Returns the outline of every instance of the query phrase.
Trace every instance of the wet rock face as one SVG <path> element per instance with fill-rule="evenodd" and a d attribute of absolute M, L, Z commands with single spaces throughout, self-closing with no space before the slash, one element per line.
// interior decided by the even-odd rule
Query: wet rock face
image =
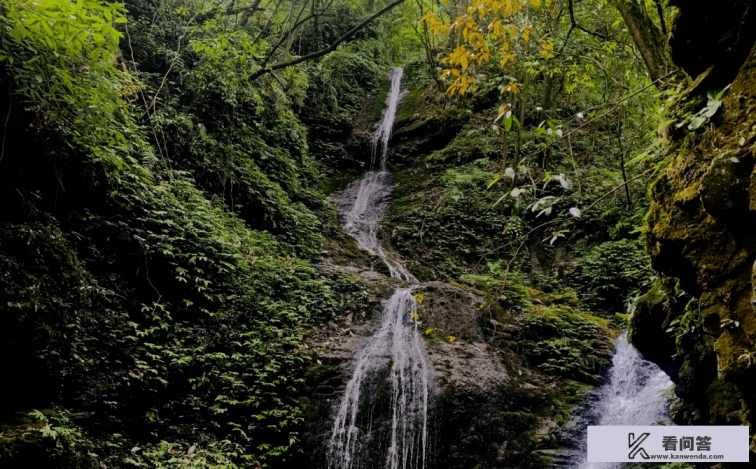
<path fill-rule="evenodd" d="M 533 428 L 539 429 L 539 411 L 549 403 L 545 391 L 522 386 L 516 383 L 490 389 L 485 394 L 449 386 L 442 395 L 437 406 L 434 448 L 434 459 L 428 467 L 452 469 L 525 467 L 536 468 L 551 468 L 551 461 L 539 448 L 538 439 L 533 437 Z"/>
<path fill-rule="evenodd" d="M 692 145 L 681 145 L 652 190 L 652 204 L 646 228 L 648 247 L 655 270 L 680 280 L 666 286 L 662 300 L 642 306 L 633 317 L 633 342 L 642 351 L 664 363 L 663 355 L 674 349 L 677 355 L 678 394 L 682 399 L 678 416 L 680 421 L 710 423 L 730 413 L 745 423 L 749 420 L 749 411 L 756 403 L 756 317 L 754 290 L 754 262 L 756 258 L 756 69 L 756 48 L 752 48 L 742 65 L 735 68 L 734 79 L 723 100 L 722 108 L 714 120 L 714 130 L 710 129 Z M 721 408 L 719 394 L 708 392 L 715 381 L 734 386 L 743 399 L 724 399 L 731 408 Z M 663 302 L 678 298 L 680 289 L 695 299 L 670 307 L 664 307 Z M 722 52 L 721 70 L 733 66 L 734 49 Z M 744 38 L 722 38 L 718 47 L 736 47 Z M 686 3 L 682 7 L 681 21 L 699 15 Z M 741 7 L 744 2 L 724 2 L 710 8 Z M 680 62 L 687 69 L 687 57 Z M 691 39 L 690 48 L 699 39 Z M 702 34 L 708 41 L 713 36 Z"/>
<path fill-rule="evenodd" d="M 425 327 L 433 329 L 434 338 L 426 341 L 426 349 L 440 385 L 444 389 L 450 387 L 484 393 L 505 383 L 508 379 L 507 371 L 495 350 L 487 344 L 478 323 L 480 308 L 484 303 L 483 297 L 474 290 L 462 288 L 440 282 L 425 283 L 414 291 L 424 296 L 420 309 Z M 452 344 L 445 338 L 454 335 L 457 339 Z"/>
<path fill-rule="evenodd" d="M 672 358 L 675 354 L 675 345 L 674 341 L 669 340 L 670 336 L 666 331 L 669 318 L 679 316 L 683 311 L 687 301 L 692 300 L 688 294 L 681 298 L 668 294 L 669 286 L 658 280 L 637 302 L 635 311 L 631 317 L 632 327 L 632 335 L 631 342 L 642 345 L 641 350 L 643 357 L 657 364 L 674 382 L 679 383 L 679 377 L 680 361 Z"/>
<path fill-rule="evenodd" d="M 756 11 L 751 0 L 723 0 L 715 2 L 707 0 L 671 0 L 668 5 L 680 8 L 680 15 L 675 21 L 670 44 L 674 61 L 692 77 L 696 77 L 712 66 L 716 67 L 707 79 L 709 87 L 713 88 L 726 86 L 734 79 L 740 66 L 745 60 L 756 38 Z"/>

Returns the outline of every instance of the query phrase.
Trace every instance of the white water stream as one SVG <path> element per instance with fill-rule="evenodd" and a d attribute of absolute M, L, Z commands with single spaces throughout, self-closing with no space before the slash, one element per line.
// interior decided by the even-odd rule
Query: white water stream
<path fill-rule="evenodd" d="M 627 340 L 627 333 L 623 333 L 615 342 L 615 352 L 606 382 L 595 389 L 589 397 L 589 404 L 583 415 L 588 425 L 615 426 L 638 425 L 651 425 L 668 416 L 668 401 L 662 394 L 673 386 L 673 382 L 657 365 L 643 358 L 640 354 Z M 586 462 L 587 440 L 587 428 L 583 427 L 577 434 L 577 443 L 570 467 L 582 469 L 612 469 L 621 467 L 624 463 L 590 463 Z"/>
<path fill-rule="evenodd" d="M 398 287 L 384 307 L 380 323 L 356 356 L 353 374 L 347 385 L 335 417 L 327 455 L 328 469 L 354 469 L 367 466 L 376 467 L 381 465 L 389 469 L 424 468 L 426 461 L 429 387 L 433 373 L 424 345 L 411 314 L 417 313 L 417 305 L 410 288 Z M 402 68 L 394 68 L 391 73 L 391 85 L 382 119 L 373 135 L 372 146 L 371 170 L 345 190 L 341 197 L 341 214 L 344 228 L 357 242 L 361 248 L 381 258 L 389 268 L 390 276 L 417 285 L 417 279 L 408 272 L 397 258 L 382 247 L 377 237 L 378 225 L 385 214 L 388 198 L 392 189 L 391 176 L 385 168 L 389 140 L 401 94 Z M 370 379 L 387 371 L 389 383 L 382 383 L 391 393 L 390 437 L 387 442 L 376 441 L 372 434 L 372 408 L 370 404 L 377 387 Z M 365 460 L 370 444 L 383 446 L 380 456 L 385 462 Z M 374 168 L 377 158 L 380 167 Z"/>

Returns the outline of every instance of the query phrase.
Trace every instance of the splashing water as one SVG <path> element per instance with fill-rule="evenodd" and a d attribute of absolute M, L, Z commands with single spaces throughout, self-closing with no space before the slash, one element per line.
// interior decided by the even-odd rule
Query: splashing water
<path fill-rule="evenodd" d="M 668 401 L 661 395 L 673 386 L 673 382 L 657 365 L 644 359 L 640 354 L 627 340 L 626 331 L 615 342 L 616 348 L 607 382 L 597 387 L 589 396 L 589 405 L 584 415 L 588 425 L 617 426 L 634 425 L 651 425 L 668 416 Z M 587 442 L 587 426 L 581 428 L 577 436 L 577 447 L 574 454 L 574 462 L 570 467 L 582 469 L 610 469 L 622 467 L 623 463 L 590 463 L 586 462 Z"/>
<path fill-rule="evenodd" d="M 432 369 L 412 315 L 417 313 L 417 304 L 409 288 L 398 287 L 385 305 L 379 325 L 356 356 L 354 370 L 336 414 L 327 454 L 328 469 L 351 469 L 360 467 L 381 465 L 389 469 L 424 468 L 426 460 L 429 386 L 433 378 Z M 389 268 L 391 276 L 417 285 L 418 280 L 407 271 L 396 256 L 386 251 L 377 239 L 377 227 L 386 210 L 388 199 L 392 189 L 391 176 L 385 169 L 387 146 L 400 95 L 402 68 L 396 68 L 391 73 L 391 87 L 382 119 L 373 137 L 373 157 L 380 141 L 381 147 L 381 171 L 371 170 L 344 191 L 340 201 L 343 227 L 357 242 L 361 248 L 381 258 Z M 376 388 L 386 387 L 386 380 L 390 383 L 390 428 L 388 441 L 383 442 L 372 434 L 372 415 Z M 387 448 L 379 457 L 385 458 L 382 464 L 369 458 L 370 447 L 382 444 Z M 385 382 L 379 377 L 388 370 L 388 375 Z"/>
<path fill-rule="evenodd" d="M 403 74 L 403 69 L 399 67 L 392 69 L 390 76 L 391 83 L 389 92 L 387 96 L 382 118 L 379 124 L 371 139 L 372 146 L 371 165 L 371 169 L 375 169 L 375 160 L 380 147 L 380 157 L 379 161 L 381 171 L 385 170 L 386 161 L 388 149 L 388 145 L 392 130 L 399 102 L 402 96 L 401 89 L 401 82 Z"/>

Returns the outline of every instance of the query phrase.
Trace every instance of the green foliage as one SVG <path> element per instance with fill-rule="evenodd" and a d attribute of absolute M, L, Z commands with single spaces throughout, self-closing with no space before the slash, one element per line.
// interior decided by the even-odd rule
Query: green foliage
<path fill-rule="evenodd" d="M 7 420 L 0 428 L 0 458 L 7 460 L 12 460 L 38 467 L 55 464 L 59 467 L 67 468 L 82 467 L 93 467 L 94 458 L 82 452 L 87 450 L 88 443 L 82 433 L 72 422 L 68 413 L 64 410 L 57 408 L 39 411 L 35 410 L 17 413 Z"/>
<path fill-rule="evenodd" d="M 355 120 L 365 105 L 366 96 L 372 93 L 378 85 L 382 72 L 369 50 L 353 47 L 341 47 L 316 65 L 313 69 L 312 78 L 306 93 L 306 98 L 300 113 L 303 122 L 308 126 L 310 134 L 310 151 L 314 157 L 331 168 L 339 170 L 360 168 L 365 162 L 363 157 L 358 161 L 354 161 L 354 154 L 349 152 L 346 146 L 351 136 Z M 376 108 L 382 108 L 382 102 Z"/>
<path fill-rule="evenodd" d="M 38 127 L 55 127 L 70 137 L 69 145 L 83 145 L 93 158 L 104 161 L 111 166 L 121 168 L 130 147 L 129 141 L 137 137 L 137 129 L 130 117 L 130 109 L 123 99 L 133 93 L 136 86 L 129 75 L 121 73 L 112 65 L 118 54 L 118 42 L 121 36 L 113 24 L 126 22 L 122 6 L 96 1 L 45 0 L 41 2 L 4 0 L 0 23 L 4 47 L 0 53 L 0 61 L 14 78 L 16 91 L 28 97 L 31 108 L 35 113 Z"/>
<path fill-rule="evenodd" d="M 579 379 L 587 379 L 592 382 L 591 375 L 598 374 L 607 364 L 612 345 L 606 340 L 608 327 L 608 323 L 600 318 L 582 312 L 558 300 L 558 296 L 538 296 L 544 299 L 530 305 L 522 317 L 524 336 L 529 342 L 530 349 L 525 353 L 539 368 L 548 373 Z"/>
<path fill-rule="evenodd" d="M 307 71 L 285 71 L 285 82 L 272 79 L 249 85 L 250 66 L 266 45 L 255 41 L 255 28 L 233 29 L 225 19 L 213 18 L 212 6 L 184 2 L 128 2 L 133 20 L 120 32 L 114 28 L 126 19 L 124 7 L 98 2 L 4 2 L 0 18 L 2 85 L 14 91 L 3 105 L 9 116 L 0 163 L 0 191 L 11 208 L 0 219 L 0 261 L 7 267 L 0 276 L 0 343 L 4 354 L 18 358 L 3 365 L 2 387 L 12 391 L 1 417 L 35 408 L 60 408 L 43 433 L 3 432 L 3 447 L 19 462 L 30 455 L 63 467 L 261 467 L 283 461 L 297 441 L 303 418 L 299 402 L 302 375 L 312 360 L 302 338 L 311 326 L 367 306 L 367 292 L 346 276 L 318 277 L 312 263 L 320 256 L 323 234 L 334 228 L 335 209 L 316 188 L 323 172 L 332 171 L 308 152 L 307 129 L 294 110 L 305 108 L 313 75 L 324 74 L 333 98 L 348 88 L 351 98 L 333 105 L 343 128 L 358 110 L 358 96 L 372 86 L 368 56 L 343 50 Z M 344 78 L 357 70 L 364 79 L 356 84 Z"/>
<path fill-rule="evenodd" d="M 625 310 L 624 304 L 631 293 L 636 292 L 646 279 L 650 277 L 650 270 L 647 256 L 637 240 L 623 239 L 618 241 L 610 241 L 591 248 L 576 264 L 574 269 L 569 275 L 569 281 L 581 295 L 581 303 L 586 307 L 598 311 L 610 313 L 617 313 Z"/>
<path fill-rule="evenodd" d="M 286 83 L 271 80 L 259 82 L 259 86 L 249 86 L 255 56 L 265 48 L 256 39 L 254 30 L 232 28 L 218 17 L 198 23 L 193 19 L 198 15 L 209 15 L 207 6 L 184 5 L 180 0 L 169 4 L 173 9 L 167 17 L 160 16 L 159 5 L 137 3 L 140 8 L 134 8 L 135 19 L 129 26 L 129 58 L 141 85 L 138 99 L 146 108 L 141 115 L 161 164 L 189 172 L 199 188 L 216 197 L 254 228 L 269 231 L 285 242 L 282 247 L 294 255 L 309 257 L 317 255 L 322 237 L 309 228 L 332 216 L 321 194 L 310 189 L 304 182 L 319 179 L 320 167 L 307 151 L 307 131 L 295 114 L 293 106 L 302 103 L 309 78 L 301 71 L 287 71 Z"/>

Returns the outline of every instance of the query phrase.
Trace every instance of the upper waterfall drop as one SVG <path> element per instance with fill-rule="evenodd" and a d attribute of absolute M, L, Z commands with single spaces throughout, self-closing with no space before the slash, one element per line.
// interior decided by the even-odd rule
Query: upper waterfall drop
<path fill-rule="evenodd" d="M 399 103 L 402 95 L 401 88 L 401 82 L 403 75 L 403 70 L 400 66 L 391 70 L 390 79 L 390 89 L 386 99 L 385 106 L 381 120 L 371 139 L 372 148 L 371 161 L 371 170 L 375 170 L 376 158 L 378 156 L 379 170 L 386 170 L 386 161 L 389 142 Z"/>

